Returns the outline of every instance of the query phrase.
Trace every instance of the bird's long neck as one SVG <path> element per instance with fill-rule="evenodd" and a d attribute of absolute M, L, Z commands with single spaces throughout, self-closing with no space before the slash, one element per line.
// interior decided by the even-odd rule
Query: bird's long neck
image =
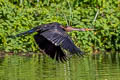
<path fill-rule="evenodd" d="M 79 28 L 81 29 L 75 28 L 73 28 L 72 31 L 85 31 L 87 29 L 83 28 Z"/>
<path fill-rule="evenodd" d="M 77 28 L 67 27 L 63 29 L 66 29 L 64 30 L 68 32 L 75 31 L 86 31 L 86 29 L 84 28 L 79 28 L 81 29 Z"/>
<path fill-rule="evenodd" d="M 65 27 L 61 26 L 61 28 L 63 28 L 66 32 L 77 31 L 91 31 L 95 29 L 85 28 L 73 28 L 69 26 L 70 27 Z"/>

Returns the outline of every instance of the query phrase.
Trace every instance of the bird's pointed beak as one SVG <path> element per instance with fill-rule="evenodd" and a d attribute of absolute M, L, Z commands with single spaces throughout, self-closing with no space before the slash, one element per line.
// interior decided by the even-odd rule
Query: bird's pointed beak
<path fill-rule="evenodd" d="M 74 31 L 92 31 L 96 29 L 84 28 L 79 28 L 81 29 L 77 28 L 73 28 Z"/>

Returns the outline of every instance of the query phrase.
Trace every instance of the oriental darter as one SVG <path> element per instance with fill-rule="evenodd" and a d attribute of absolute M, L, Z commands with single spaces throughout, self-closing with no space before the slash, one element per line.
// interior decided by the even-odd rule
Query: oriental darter
<path fill-rule="evenodd" d="M 56 59 L 58 61 L 62 61 L 62 62 L 67 60 L 68 58 L 68 57 L 64 50 L 68 51 L 71 55 L 74 54 L 76 54 L 80 56 L 84 54 L 79 48 L 77 48 L 67 33 L 67 32 L 74 31 L 87 31 L 92 30 L 94 29 L 90 29 L 80 28 L 82 29 L 74 28 L 70 27 L 72 26 L 67 26 L 65 27 L 62 25 L 56 22 L 53 22 L 53 23 L 38 25 L 40 26 L 35 27 L 32 29 L 25 32 L 21 33 L 15 36 L 18 37 L 24 35 L 26 35 L 36 32 L 38 33 L 34 35 L 34 38 L 36 42 L 40 49 L 41 50 L 48 55 L 53 59 Z"/>

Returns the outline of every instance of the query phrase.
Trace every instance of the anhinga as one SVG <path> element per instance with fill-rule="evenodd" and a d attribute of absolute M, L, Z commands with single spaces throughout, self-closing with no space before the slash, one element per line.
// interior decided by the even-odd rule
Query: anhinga
<path fill-rule="evenodd" d="M 60 24 L 56 22 L 52 22 L 54 23 L 45 24 L 38 26 L 32 29 L 25 32 L 21 33 L 17 35 L 16 36 L 18 37 L 22 35 L 30 34 L 34 32 L 38 32 L 38 33 L 34 35 L 34 38 L 40 49 L 43 51 L 53 59 L 56 59 L 58 61 L 66 61 L 67 57 L 67 56 L 63 50 L 61 49 L 64 49 L 68 51 L 72 54 L 82 55 L 84 54 L 80 49 L 76 47 L 71 39 L 66 32 L 75 31 L 84 31 L 93 30 L 91 29 L 87 29 L 81 28 L 83 29 L 73 28 L 69 26 L 65 27 Z"/>

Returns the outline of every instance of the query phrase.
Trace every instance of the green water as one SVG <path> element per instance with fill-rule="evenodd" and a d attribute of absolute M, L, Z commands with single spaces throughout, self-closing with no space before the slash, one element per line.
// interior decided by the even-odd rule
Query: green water
<path fill-rule="evenodd" d="M 6 55 L 4 58 L 0 58 L 0 80 L 120 80 L 120 57 L 118 53 L 117 55 L 113 56 L 115 55 L 96 56 L 87 56 L 83 58 L 75 57 L 72 58 L 68 61 L 64 63 L 60 63 L 56 62 L 48 57 L 46 56 L 42 56 L 34 55 L 30 57 L 22 56 L 13 55 L 11 56 Z"/>

